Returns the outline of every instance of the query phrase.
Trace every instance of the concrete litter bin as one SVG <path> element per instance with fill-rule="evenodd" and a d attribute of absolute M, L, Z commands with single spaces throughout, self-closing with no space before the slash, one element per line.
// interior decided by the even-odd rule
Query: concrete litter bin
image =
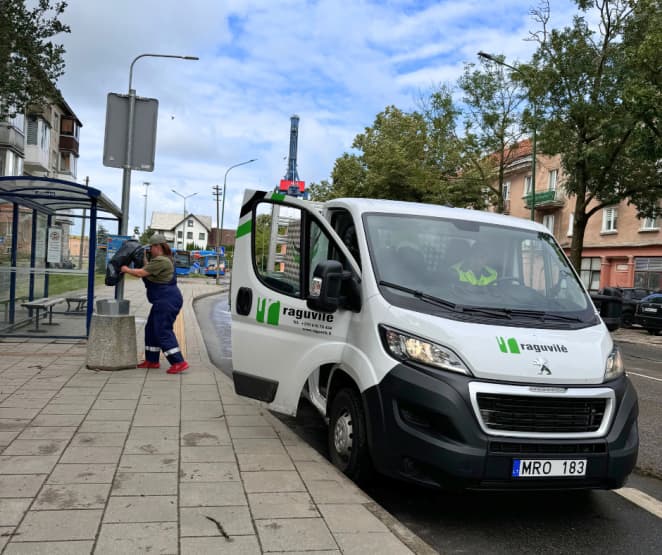
<path fill-rule="evenodd" d="M 96 302 L 96 312 L 92 315 L 88 339 L 86 367 L 90 369 L 103 370 L 118 370 L 135 368 L 137 364 L 137 351 L 135 317 L 129 314 L 129 300 L 101 299 Z"/>

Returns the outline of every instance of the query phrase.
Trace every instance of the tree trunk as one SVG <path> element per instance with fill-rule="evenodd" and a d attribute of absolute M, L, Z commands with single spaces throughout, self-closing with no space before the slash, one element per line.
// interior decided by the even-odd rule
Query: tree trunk
<path fill-rule="evenodd" d="M 585 230 L 589 219 L 586 213 L 586 202 L 585 195 L 577 195 L 576 197 L 570 255 L 570 261 L 578 273 L 580 272 Z"/>

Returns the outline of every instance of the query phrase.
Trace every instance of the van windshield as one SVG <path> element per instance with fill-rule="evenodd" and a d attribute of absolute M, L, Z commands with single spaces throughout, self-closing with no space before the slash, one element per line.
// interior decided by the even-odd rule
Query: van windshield
<path fill-rule="evenodd" d="M 420 302 L 427 296 L 450 303 L 461 309 L 481 308 L 507 312 L 509 318 L 518 319 L 563 316 L 582 322 L 593 321 L 595 312 L 592 304 L 562 251 L 549 233 L 470 221 L 406 215 L 365 214 L 364 223 L 374 271 L 383 293 L 391 302 L 396 298 L 414 298 L 413 302 Z M 483 315 L 498 314 L 493 310 L 478 313 Z"/>

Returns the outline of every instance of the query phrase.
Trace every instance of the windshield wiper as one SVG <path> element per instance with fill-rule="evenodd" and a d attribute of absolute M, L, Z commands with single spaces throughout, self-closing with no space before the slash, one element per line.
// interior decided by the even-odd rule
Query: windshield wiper
<path fill-rule="evenodd" d="M 384 286 L 411 294 L 413 296 L 429 303 L 456 311 L 462 311 L 463 307 L 441 298 L 427 294 L 421 291 L 387 281 L 380 280 L 378 284 Z"/>
<path fill-rule="evenodd" d="M 521 309 L 503 309 L 509 312 L 513 316 L 529 316 L 534 318 L 538 318 L 542 321 L 548 320 L 565 321 L 582 322 L 581 318 L 574 316 L 567 316 L 559 314 L 542 311 Z"/>

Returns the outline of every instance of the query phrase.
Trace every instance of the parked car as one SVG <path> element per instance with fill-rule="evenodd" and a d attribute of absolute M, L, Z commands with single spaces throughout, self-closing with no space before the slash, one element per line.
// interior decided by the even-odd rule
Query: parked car
<path fill-rule="evenodd" d="M 621 320 L 621 326 L 628 328 L 632 326 L 637 305 L 645 297 L 652 294 L 652 290 L 644 288 L 638 288 L 618 288 L 621 294 L 622 301 Z"/>
<path fill-rule="evenodd" d="M 634 318 L 634 322 L 642 326 L 652 335 L 657 335 L 662 329 L 662 293 L 654 293 L 642 299 L 637 306 Z"/>

